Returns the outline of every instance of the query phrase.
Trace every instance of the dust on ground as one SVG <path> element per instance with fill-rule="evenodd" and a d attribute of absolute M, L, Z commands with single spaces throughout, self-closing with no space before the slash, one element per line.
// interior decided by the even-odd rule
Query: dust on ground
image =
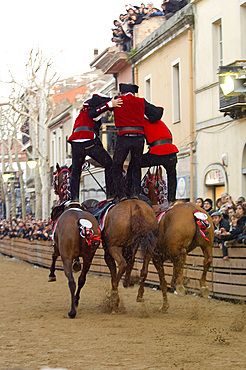
<path fill-rule="evenodd" d="M 161 314 L 158 310 L 162 302 L 161 291 L 149 288 L 145 289 L 145 303 L 136 303 L 137 287 L 125 289 L 120 283 L 120 295 L 121 301 L 119 314 L 111 315 L 109 309 L 110 277 L 89 274 L 85 285 L 81 292 L 81 297 L 75 320 L 66 316 L 70 308 L 70 294 L 66 277 L 62 271 L 56 271 L 57 282 L 48 283 L 49 270 L 32 265 L 16 259 L 11 259 L 0 254 L 0 369 L 39 370 L 46 367 L 72 370 L 91 369 L 208 369 L 246 369 L 246 305 L 202 298 L 190 295 L 182 297 L 169 293 L 168 298 L 170 307 L 167 314 Z"/>

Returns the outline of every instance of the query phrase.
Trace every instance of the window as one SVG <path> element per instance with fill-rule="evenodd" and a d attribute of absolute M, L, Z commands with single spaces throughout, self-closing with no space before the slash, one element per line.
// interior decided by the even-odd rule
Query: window
<path fill-rule="evenodd" d="M 179 60 L 172 62 L 172 107 L 173 119 L 173 123 L 177 123 L 181 120 L 181 116 L 180 93 L 180 62 Z"/>
<path fill-rule="evenodd" d="M 213 70 L 213 80 L 217 80 L 218 79 L 217 72 L 219 66 L 224 64 L 223 63 L 223 38 L 222 21 L 220 17 L 212 22 L 212 50 Z"/>
<path fill-rule="evenodd" d="M 241 59 L 244 60 L 246 59 L 246 1 L 241 1 L 240 12 L 240 39 L 241 55 Z"/>
<path fill-rule="evenodd" d="M 55 163 L 55 151 L 54 147 L 55 145 L 54 140 L 52 140 L 52 163 L 54 167 Z"/>
<path fill-rule="evenodd" d="M 151 89 L 152 88 L 151 83 L 151 75 L 150 75 L 146 77 L 145 80 L 145 99 L 149 102 L 151 103 L 152 98 Z"/>

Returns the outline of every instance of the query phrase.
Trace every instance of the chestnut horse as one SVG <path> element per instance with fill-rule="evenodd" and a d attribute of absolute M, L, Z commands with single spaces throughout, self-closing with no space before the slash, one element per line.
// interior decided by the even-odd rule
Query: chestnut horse
<path fill-rule="evenodd" d="M 50 270 L 49 281 L 56 281 L 55 270 L 55 264 L 58 256 L 61 256 L 65 274 L 68 280 L 68 283 L 71 295 L 71 309 L 68 314 L 70 318 L 74 318 L 76 314 L 76 310 L 80 297 L 80 292 L 85 283 L 87 273 L 91 265 L 93 258 L 101 240 L 99 235 L 101 235 L 98 223 L 93 215 L 79 208 L 71 208 L 65 209 L 64 204 L 53 208 L 51 216 L 52 220 L 55 221 L 54 230 L 54 251 L 52 257 L 52 263 Z M 78 287 L 76 293 L 76 284 L 73 276 L 72 265 L 74 258 L 78 257 L 81 256 L 83 260 L 83 267 L 78 280 Z M 62 198 L 62 192 L 58 189 L 63 189 L 60 185 L 64 180 L 64 174 L 70 170 L 65 166 L 61 169 L 57 163 L 57 180 L 54 185 L 61 200 Z"/>
<path fill-rule="evenodd" d="M 179 202 L 175 202 L 173 206 L 163 215 L 159 223 L 159 233 L 158 237 L 157 250 L 162 254 L 163 262 L 169 260 L 173 263 L 173 274 L 171 284 L 172 289 L 177 291 L 180 294 L 185 294 L 185 289 L 183 283 L 183 272 L 187 254 L 199 246 L 201 247 L 204 256 L 202 276 L 200 280 L 200 288 L 202 296 L 207 297 L 210 293 L 206 283 L 206 276 L 212 261 L 212 251 L 214 236 L 214 230 L 212 218 L 205 210 L 192 203 Z M 197 212 L 200 212 L 207 217 L 206 221 L 207 225 L 204 229 L 197 225 L 202 223 L 203 215 L 200 220 L 196 218 Z"/>
<path fill-rule="evenodd" d="M 105 217 L 104 227 L 102 231 L 102 242 L 105 253 L 104 257 L 111 274 L 112 291 L 111 292 L 112 312 L 118 312 L 119 304 L 119 299 L 118 286 L 121 278 L 125 272 L 130 277 L 130 272 L 132 269 L 136 253 L 140 246 L 144 260 L 143 266 L 140 275 L 140 287 L 138 292 L 137 301 L 142 301 L 142 291 L 148 272 L 148 265 L 151 258 L 152 258 L 160 279 L 160 286 L 163 293 L 163 304 L 161 308 L 164 312 L 168 306 L 166 298 L 166 283 L 164 273 L 163 265 L 155 251 L 158 234 L 158 223 L 154 211 L 146 202 L 139 200 L 128 199 L 117 204 L 109 210 Z M 85 201 L 82 206 L 89 207 L 89 201 Z M 129 280 L 125 285 L 128 286 Z M 116 267 L 117 263 L 118 271 Z"/>
<path fill-rule="evenodd" d="M 183 283 L 183 272 L 187 254 L 193 250 L 199 245 L 204 253 L 203 271 L 200 281 L 200 289 L 203 297 L 207 297 L 210 293 L 206 283 L 207 272 L 210 267 L 212 260 L 212 251 L 214 236 L 213 222 L 211 216 L 203 209 L 192 203 L 187 203 L 183 201 L 177 201 L 172 204 L 167 211 L 162 213 L 159 222 L 159 227 L 157 247 L 156 251 L 162 259 L 162 265 L 166 261 L 170 260 L 173 264 L 173 275 L 171 283 L 171 288 L 180 294 L 185 294 L 185 289 Z M 154 204 L 158 203 L 157 195 L 154 184 L 156 180 L 152 179 L 157 175 L 149 172 L 146 184 L 148 188 L 148 192 L 144 192 Z M 129 285 L 131 268 L 129 268 L 125 277 L 125 285 Z M 204 228 L 203 221 L 196 218 L 197 212 L 201 212 L 206 217 L 200 216 L 202 218 L 206 218 Z M 144 285 L 139 289 L 143 293 Z M 159 177 L 162 173 L 158 171 Z"/>

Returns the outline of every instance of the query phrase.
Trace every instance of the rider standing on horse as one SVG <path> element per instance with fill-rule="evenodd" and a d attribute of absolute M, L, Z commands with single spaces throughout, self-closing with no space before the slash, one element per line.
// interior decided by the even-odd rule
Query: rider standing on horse
<path fill-rule="evenodd" d="M 177 154 L 179 151 L 177 147 L 172 143 L 172 135 L 170 131 L 166 125 L 163 121 L 159 120 L 153 123 L 146 119 L 145 118 L 144 127 L 144 131 L 145 137 L 149 146 L 149 151 L 145 154 L 142 157 L 141 167 L 146 167 L 157 166 L 162 165 L 165 169 L 167 174 L 168 190 L 168 200 L 170 204 L 175 201 L 177 182 L 176 163 L 177 165 Z"/>
<path fill-rule="evenodd" d="M 115 124 L 118 129 L 118 133 L 113 162 L 112 169 L 114 184 L 114 189 L 115 201 L 127 199 L 127 196 L 137 200 L 141 189 L 141 160 L 144 144 L 144 114 L 148 117 L 151 122 L 155 122 L 161 118 L 164 109 L 157 107 L 149 103 L 143 98 L 135 97 L 135 95 L 138 91 L 138 85 L 126 84 L 121 83 L 119 86 L 123 104 L 119 107 L 114 108 L 114 112 Z M 129 153 L 131 154 L 130 165 L 132 169 L 131 173 L 127 175 L 127 179 L 128 189 L 126 189 L 126 183 L 122 172 L 124 161 Z"/>
<path fill-rule="evenodd" d="M 71 202 L 79 202 L 79 188 L 82 166 L 87 155 L 94 159 L 105 168 L 105 178 L 107 197 L 109 198 L 113 196 L 112 178 L 111 172 L 112 160 L 110 156 L 104 148 L 98 134 L 100 126 L 100 121 L 94 121 L 94 119 L 98 118 L 104 111 L 121 106 L 122 102 L 121 98 L 117 98 L 111 99 L 107 97 L 94 94 L 91 99 L 85 101 L 81 110 L 77 118 L 76 118 L 72 133 L 68 140 L 72 147 L 72 162 L 71 185 Z"/>

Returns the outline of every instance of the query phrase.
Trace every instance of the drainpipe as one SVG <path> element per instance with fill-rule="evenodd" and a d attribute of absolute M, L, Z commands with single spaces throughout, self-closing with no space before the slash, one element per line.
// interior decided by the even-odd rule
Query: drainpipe
<path fill-rule="evenodd" d="M 190 57 L 190 201 L 192 202 L 194 199 L 194 160 L 193 147 L 195 140 L 195 134 L 194 113 L 194 92 L 193 71 L 193 42 L 192 31 L 193 30 L 189 29 L 188 34 L 189 47 Z"/>
<path fill-rule="evenodd" d="M 136 67 L 134 68 L 132 68 L 132 74 L 133 84 L 139 85 L 138 84 L 138 68 Z"/>

